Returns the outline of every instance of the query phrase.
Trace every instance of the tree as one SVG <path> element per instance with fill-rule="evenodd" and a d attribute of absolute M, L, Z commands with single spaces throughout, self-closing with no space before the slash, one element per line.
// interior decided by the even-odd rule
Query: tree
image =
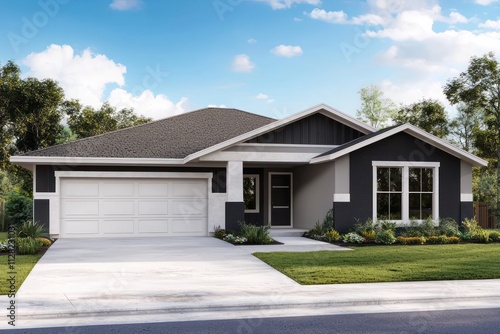
<path fill-rule="evenodd" d="M 11 153 L 35 150 L 55 144 L 57 138 L 62 128 L 60 124 L 62 117 L 59 107 L 64 96 L 63 91 L 54 80 L 47 79 L 41 81 L 35 78 L 20 79 L 21 70 L 10 60 L 0 71 L 0 126 L 2 130 L 0 137 L 2 148 L 2 168 L 6 164 Z"/>
<path fill-rule="evenodd" d="M 476 141 L 475 135 L 480 131 L 479 125 L 479 120 L 478 115 L 474 109 L 462 103 L 458 105 L 458 113 L 456 117 L 450 122 L 450 134 L 452 137 L 452 141 L 458 144 L 462 148 L 467 151 L 471 151 L 475 146 L 474 142 Z"/>
<path fill-rule="evenodd" d="M 424 99 L 418 102 L 405 106 L 403 106 L 399 109 L 394 117 L 394 121 L 399 124 L 409 123 L 422 129 L 438 137 L 445 138 L 449 133 L 449 121 L 444 106 L 439 101 L 431 99 Z"/>
<path fill-rule="evenodd" d="M 381 128 L 387 126 L 387 122 L 392 118 L 395 109 L 395 105 L 389 98 L 384 98 L 382 90 L 376 84 L 361 88 L 359 92 L 361 100 L 361 109 L 357 109 L 356 115 L 359 120 L 369 123 L 372 127 Z"/>
<path fill-rule="evenodd" d="M 63 110 L 68 116 L 68 125 L 72 133 L 78 138 L 84 138 L 101 134 L 116 130 L 146 123 L 151 121 L 151 119 L 136 115 L 132 109 L 123 109 L 118 111 L 106 102 L 97 110 L 89 106 L 82 106 L 79 101 L 75 100 L 63 102 Z"/>
<path fill-rule="evenodd" d="M 471 108 L 476 110 L 484 127 L 483 134 L 480 133 L 475 143 L 479 150 L 483 149 L 484 153 L 491 154 L 493 159 L 492 167 L 496 167 L 496 184 L 497 182 L 496 194 L 497 208 L 500 208 L 500 175 L 500 68 L 499 63 L 496 59 L 494 53 L 491 52 L 480 57 L 473 56 L 466 71 L 459 74 L 459 76 L 448 81 L 444 88 L 444 93 L 451 104 L 465 103 Z M 497 217 L 500 217 L 500 212 L 497 210 Z M 493 148 L 492 152 L 486 152 Z"/>

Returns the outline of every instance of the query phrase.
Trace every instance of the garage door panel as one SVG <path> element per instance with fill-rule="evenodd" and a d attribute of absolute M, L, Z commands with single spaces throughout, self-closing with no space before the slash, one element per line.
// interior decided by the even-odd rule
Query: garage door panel
<path fill-rule="evenodd" d="M 107 216 L 112 215 L 119 215 L 123 216 L 125 215 L 129 216 L 133 216 L 135 211 L 135 200 L 103 200 L 101 207 L 101 215 Z"/>
<path fill-rule="evenodd" d="M 138 232 L 141 233 L 168 233 L 169 231 L 168 225 L 168 220 L 163 219 L 159 219 L 155 220 L 154 219 L 146 220 L 141 219 L 138 223 Z"/>
<path fill-rule="evenodd" d="M 119 236 L 157 236 L 184 235 L 195 236 L 207 235 L 208 184 L 206 179 L 127 179 L 117 178 L 67 179 L 61 178 L 61 190 L 60 213 L 61 221 L 61 236 L 74 237 Z"/>
<path fill-rule="evenodd" d="M 131 220 L 102 220 L 101 223 L 101 230 L 103 234 L 134 234 L 134 221 L 133 219 Z"/>
<path fill-rule="evenodd" d="M 172 232 L 175 234 L 200 234 L 204 232 L 205 226 L 205 220 L 200 218 L 201 219 L 189 218 L 173 218 L 172 221 Z"/>
<path fill-rule="evenodd" d="M 138 193 L 139 197 L 167 197 L 169 194 L 168 183 L 155 180 L 157 181 L 140 181 L 138 185 Z"/>
<path fill-rule="evenodd" d="M 99 220 L 62 220 L 63 229 L 62 233 L 66 234 L 73 234 L 77 235 L 86 234 L 99 234 Z"/>
<path fill-rule="evenodd" d="M 85 182 L 85 180 L 66 180 L 62 183 L 61 190 L 61 196 L 66 197 L 97 197 L 99 194 L 99 181 L 89 182 Z"/>
<path fill-rule="evenodd" d="M 207 194 L 207 186 L 206 182 L 201 182 L 198 180 L 177 180 L 172 182 L 172 197 L 195 197 L 206 198 Z"/>
<path fill-rule="evenodd" d="M 157 215 L 168 215 L 169 211 L 168 208 L 168 204 L 167 200 L 139 200 L 138 205 L 138 214 L 141 216 L 146 215 L 144 216 Z"/>
<path fill-rule="evenodd" d="M 135 197 L 135 183 L 128 181 L 116 180 L 118 181 L 109 181 L 101 182 L 101 195 L 104 197 Z"/>
<path fill-rule="evenodd" d="M 172 200 L 172 215 L 175 216 L 205 216 L 207 211 L 207 201 L 202 199 L 188 199 L 184 200 L 180 199 Z"/>
<path fill-rule="evenodd" d="M 77 200 L 71 199 L 73 200 L 63 200 L 61 204 L 62 210 L 61 208 L 61 213 L 63 218 L 67 217 L 84 216 L 99 216 L 99 200 L 89 200 L 85 199 Z"/>

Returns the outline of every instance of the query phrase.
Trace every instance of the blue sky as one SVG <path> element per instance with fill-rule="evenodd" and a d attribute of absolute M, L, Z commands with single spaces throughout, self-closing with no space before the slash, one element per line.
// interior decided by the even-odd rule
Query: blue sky
<path fill-rule="evenodd" d="M 233 107 L 277 118 L 303 110 L 320 103 L 326 103 L 353 116 L 360 105 L 358 90 L 370 84 L 379 85 L 388 97 L 399 103 L 410 103 L 425 98 L 434 98 L 446 102 L 441 90 L 446 81 L 466 69 L 470 57 L 492 51 L 500 56 L 500 0 L 329 0 L 88 0 L 35 0 L 9 1 L 3 0 L 0 9 L 0 64 L 12 59 L 21 66 L 24 75 L 57 80 L 64 89 L 67 98 L 78 98 L 85 104 L 97 106 L 106 101 L 117 107 L 132 107 L 139 113 L 156 119 L 211 105 Z"/>

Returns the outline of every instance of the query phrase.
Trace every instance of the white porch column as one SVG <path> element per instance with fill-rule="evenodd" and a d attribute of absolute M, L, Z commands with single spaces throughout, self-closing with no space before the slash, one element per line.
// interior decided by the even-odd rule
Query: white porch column
<path fill-rule="evenodd" d="M 228 161 L 227 166 L 226 180 L 227 202 L 243 202 L 243 161 Z"/>

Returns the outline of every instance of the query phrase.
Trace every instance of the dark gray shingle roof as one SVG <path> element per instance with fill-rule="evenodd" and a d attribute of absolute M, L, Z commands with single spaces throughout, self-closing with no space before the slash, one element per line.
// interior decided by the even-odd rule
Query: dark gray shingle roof
<path fill-rule="evenodd" d="M 205 108 L 149 123 L 100 135 L 58 145 L 35 151 L 25 153 L 26 156 L 89 157 L 134 158 L 183 158 L 191 154 L 276 121 L 277 120 L 235 109 L 223 108 Z"/>

